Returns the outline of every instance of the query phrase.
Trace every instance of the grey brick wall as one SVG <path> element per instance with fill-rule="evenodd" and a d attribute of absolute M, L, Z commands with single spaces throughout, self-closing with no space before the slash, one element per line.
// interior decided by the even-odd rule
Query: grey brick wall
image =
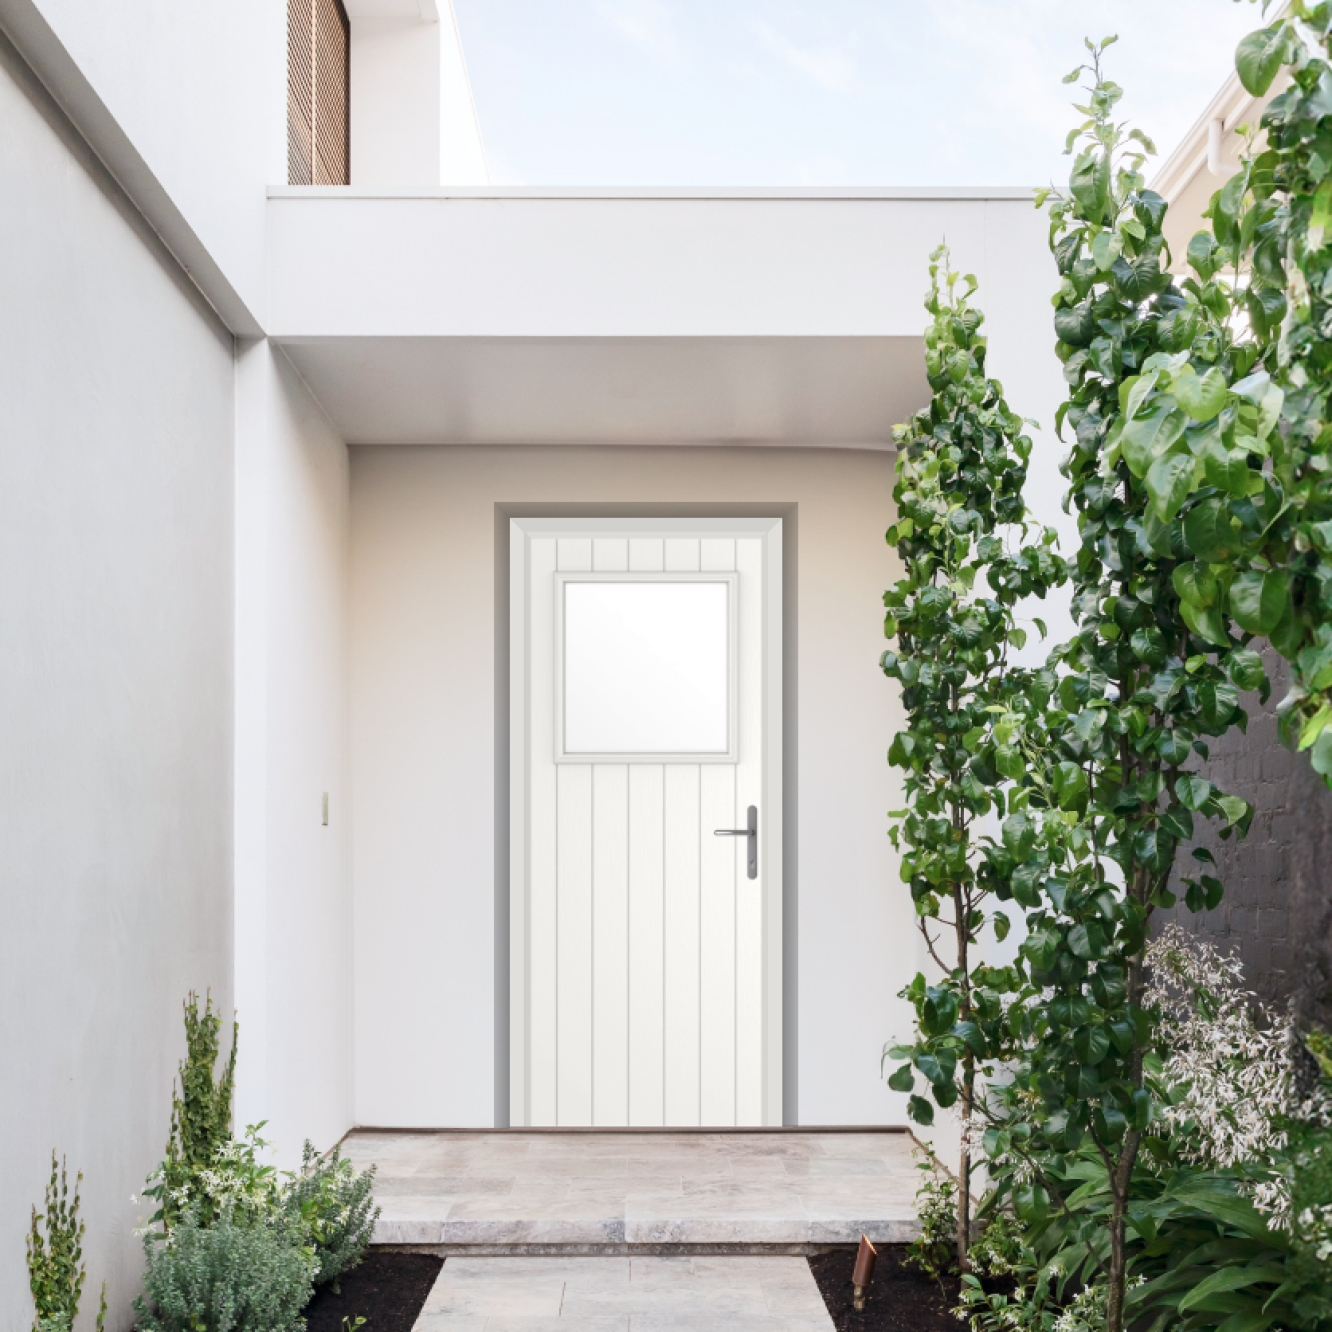
<path fill-rule="evenodd" d="M 1284 661 L 1269 651 L 1265 662 L 1274 687 L 1267 705 L 1261 705 L 1256 694 L 1245 697 L 1250 719 L 1247 735 L 1235 731 L 1212 744 L 1209 760 L 1200 769 L 1224 791 L 1248 799 L 1257 810 L 1246 841 L 1222 840 L 1211 830 L 1198 839 L 1215 854 L 1226 897 L 1216 910 L 1193 915 L 1180 902 L 1172 911 L 1157 913 L 1157 927 L 1174 918 L 1185 929 L 1223 947 L 1237 950 L 1245 965 L 1248 984 L 1268 1003 L 1283 1006 L 1293 999 L 1304 1018 L 1332 1027 L 1332 794 L 1313 773 L 1306 756 L 1291 752 L 1279 740 L 1275 709 L 1288 687 L 1289 673 Z M 1177 870 L 1186 875 L 1198 867 L 1185 849 Z"/>

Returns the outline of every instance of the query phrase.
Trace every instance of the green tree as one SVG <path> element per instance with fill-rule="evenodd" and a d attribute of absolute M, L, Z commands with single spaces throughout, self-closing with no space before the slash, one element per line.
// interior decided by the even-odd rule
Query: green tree
<path fill-rule="evenodd" d="M 1006 1045 L 1003 997 L 1018 980 L 1011 968 L 988 967 L 978 960 L 978 947 L 987 924 L 1002 941 L 1009 929 L 1007 917 L 986 907 L 993 888 L 977 823 L 1005 801 L 1002 782 L 1018 775 L 1019 756 L 998 744 L 994 723 L 1016 694 L 1052 691 L 1053 676 L 1013 668 L 1008 654 L 1026 643 L 1014 610 L 1020 598 L 1045 593 L 1067 576 L 1050 528 L 1031 536 L 1021 494 L 1033 442 L 1004 400 L 1001 384 L 985 375 L 986 340 L 980 331 L 984 315 L 969 304 L 977 283 L 950 270 L 946 247 L 931 254 L 926 360 L 932 402 L 898 430 L 897 519 L 886 535 L 903 560 L 904 575 L 885 595 L 885 634 L 898 645 L 880 658 L 885 675 L 900 682 L 908 725 L 893 738 L 888 761 L 905 772 L 906 809 L 897 812 L 890 832 L 929 953 L 942 973 L 932 984 L 919 974 L 903 993 L 915 1006 L 918 1032 L 914 1045 L 892 1048 L 885 1055 L 906 1060 L 888 1079 L 893 1089 L 912 1092 L 919 1073 L 939 1106 L 959 1105 L 962 1133 L 957 1179 L 956 1242 L 959 1261 L 965 1268 L 972 1208 L 970 1129 L 979 1076 Z M 913 1093 L 910 1113 L 921 1123 L 933 1121 L 932 1102 Z"/>
<path fill-rule="evenodd" d="M 1286 740 L 1309 753 L 1315 770 L 1332 786 L 1332 281 L 1332 125 L 1331 6 L 1294 0 L 1284 18 L 1242 40 L 1236 54 L 1237 73 L 1250 93 L 1264 95 L 1284 66 L 1292 80 L 1262 113 L 1263 148 L 1244 156 L 1239 172 L 1213 197 L 1208 212 L 1213 230 L 1195 235 L 1187 250 L 1198 288 L 1215 316 L 1237 315 L 1250 327 L 1243 340 L 1257 360 L 1219 358 L 1196 380 L 1196 391 L 1218 409 L 1209 439 L 1192 474 L 1176 465 L 1175 493 L 1188 508 L 1181 543 L 1190 559 L 1175 574 L 1182 608 L 1195 632 L 1224 649 L 1234 630 L 1265 639 L 1292 665 L 1293 688 L 1279 708 Z M 1215 335 L 1222 344 L 1239 322 L 1233 316 Z"/>
<path fill-rule="evenodd" d="M 1135 1190 L 1163 1091 L 1153 1076 L 1152 1024 L 1144 1006 L 1144 954 L 1152 911 L 1176 903 L 1171 877 L 1180 843 L 1192 840 L 1199 820 L 1217 821 L 1224 837 L 1246 831 L 1252 809 L 1187 766 L 1208 755 L 1208 740 L 1246 722 L 1238 691 L 1268 687 L 1260 659 L 1244 634 L 1204 633 L 1180 589 L 1178 569 L 1191 563 L 1185 537 L 1192 511 L 1210 497 L 1194 483 L 1230 449 L 1225 432 L 1261 439 L 1273 426 L 1263 386 L 1246 387 L 1260 352 L 1253 342 L 1237 342 L 1227 326 L 1232 304 L 1199 281 L 1174 282 L 1162 230 L 1167 204 L 1145 186 L 1141 168 L 1152 147 L 1145 135 L 1114 120 L 1121 89 L 1102 75 L 1101 57 L 1110 37 L 1066 81 L 1089 77 L 1081 122 L 1068 137 L 1074 160 L 1067 192 L 1044 191 L 1060 282 L 1053 323 L 1069 392 L 1056 421 L 1075 436 L 1063 467 L 1080 530 L 1071 604 L 1078 632 L 1050 658 L 1060 677 L 1054 706 L 1043 715 L 1027 708 L 1019 734 L 1030 760 L 1025 785 L 1003 825 L 1001 873 L 1027 914 L 1029 936 L 1020 949 L 1028 983 L 1013 1014 L 1023 1043 L 1003 1109 L 986 1140 L 989 1155 L 1025 1163 L 1000 1179 L 1020 1217 L 1036 1230 L 1054 1224 L 1088 1253 L 1088 1273 L 1106 1286 L 1106 1327 L 1122 1332 L 1130 1242 L 1146 1233 Z M 1201 872 L 1182 883 L 1190 909 L 1216 906 L 1222 893 L 1205 848 L 1193 849 Z"/>

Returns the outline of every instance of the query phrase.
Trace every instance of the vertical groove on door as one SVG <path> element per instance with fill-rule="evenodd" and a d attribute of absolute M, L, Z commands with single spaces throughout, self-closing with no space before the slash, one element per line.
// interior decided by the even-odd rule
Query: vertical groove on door
<path fill-rule="evenodd" d="M 763 848 L 773 846 L 776 839 L 761 837 L 757 880 L 748 880 L 744 854 L 736 847 L 736 1122 L 744 1127 L 763 1124 L 764 1052 L 763 902 L 768 863 Z M 750 670 L 750 663 L 763 661 L 763 542 L 757 538 L 739 538 L 736 543 L 736 566 L 740 576 L 739 654 L 742 686 L 739 692 L 740 760 L 736 769 L 736 826 L 742 826 L 749 805 L 758 807 L 760 833 L 766 831 L 777 816 L 775 803 L 764 799 L 761 737 L 763 724 L 763 672 Z"/>
<path fill-rule="evenodd" d="M 671 763 L 664 768 L 665 970 L 664 1038 L 665 1042 L 665 1123 L 676 1128 L 700 1124 L 699 1079 L 700 1058 L 699 951 L 700 766 Z"/>
<path fill-rule="evenodd" d="M 634 1125 L 657 1126 L 665 1124 L 663 1071 L 664 1049 L 664 879 L 665 861 L 663 816 L 665 781 L 665 765 L 634 765 L 629 768 L 629 939 L 628 958 L 629 1020 L 627 1033 L 629 1074 L 629 1122 Z"/>
<path fill-rule="evenodd" d="M 665 765 L 632 765 L 629 770 L 629 921 L 628 976 L 629 997 L 628 1050 L 629 1078 L 629 1124 L 660 1127 L 668 1122 L 665 1113 L 665 908 Z M 637 572 L 664 571 L 664 538 L 650 537 L 628 540 L 628 569 Z"/>
<path fill-rule="evenodd" d="M 701 979 L 700 1112 L 702 1124 L 725 1126 L 736 1124 L 736 910 L 738 847 L 745 839 L 714 837 L 714 829 L 743 827 L 737 807 L 736 768 L 728 764 L 701 764 L 700 975 Z M 702 538 L 700 542 L 700 569 L 706 572 L 730 572 L 736 569 L 736 542 L 734 538 Z"/>
<path fill-rule="evenodd" d="M 702 1024 L 700 1093 L 702 1123 L 707 1126 L 730 1126 L 736 1122 L 735 1081 L 736 1040 L 735 1007 L 736 841 L 740 839 L 714 837 L 713 829 L 739 826 L 736 820 L 736 793 L 735 770 L 731 765 L 701 764 L 702 852 L 700 927 L 701 1018 Z"/>
<path fill-rule="evenodd" d="M 593 767 L 592 846 L 593 870 L 592 877 L 593 979 L 592 1002 L 593 1042 L 593 1123 L 598 1126 L 626 1126 L 629 1122 L 629 995 L 627 961 L 629 953 L 629 766 L 624 764 L 598 764 Z"/>
<path fill-rule="evenodd" d="M 558 1125 L 584 1127 L 592 1124 L 592 982 L 593 978 L 592 897 L 592 766 L 583 764 L 560 764 L 557 777 L 558 987 Z"/>
<path fill-rule="evenodd" d="M 530 732 L 528 756 L 529 844 L 527 953 L 529 969 L 527 1028 L 527 1059 L 529 1084 L 528 1123 L 548 1128 L 557 1124 L 558 1008 L 557 768 L 553 760 L 553 603 L 550 592 L 557 563 L 556 540 L 537 537 L 530 542 L 528 711 Z"/>
<path fill-rule="evenodd" d="M 588 1126 L 592 1124 L 592 980 L 593 976 L 592 899 L 592 765 L 561 764 L 557 766 L 557 992 L 558 998 L 557 1121 L 560 1126 Z M 591 570 L 592 560 L 591 538 L 560 538 L 557 542 L 559 571 L 570 572 Z"/>

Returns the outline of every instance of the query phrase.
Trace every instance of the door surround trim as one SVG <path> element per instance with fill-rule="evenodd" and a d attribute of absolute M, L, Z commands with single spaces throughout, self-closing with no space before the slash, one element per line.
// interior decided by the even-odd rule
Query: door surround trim
<path fill-rule="evenodd" d="M 789 1001 L 788 960 L 794 922 L 786 919 L 791 896 L 784 891 L 785 868 L 793 843 L 786 829 L 795 812 L 785 797 L 784 724 L 788 694 L 784 686 L 785 640 L 784 514 L 750 515 L 717 505 L 710 516 L 622 515 L 518 515 L 497 506 L 497 548 L 502 520 L 507 530 L 507 638 L 505 660 L 496 660 L 496 676 L 507 676 L 507 862 L 504 887 L 497 881 L 497 900 L 505 896 L 504 933 L 496 939 L 496 953 L 506 952 L 507 1004 L 497 1003 L 497 1029 L 502 1023 L 507 1051 L 507 1105 L 500 1105 L 498 1067 L 496 1119 L 517 1127 L 530 1121 L 527 1036 L 528 918 L 529 854 L 527 820 L 528 749 L 527 696 L 528 555 L 531 538 L 578 534 L 611 537 L 652 535 L 760 537 L 764 546 L 764 656 L 765 804 L 782 807 L 781 827 L 766 819 L 759 849 L 765 870 L 763 1124 L 774 1128 L 795 1118 L 786 1095 L 794 1068 L 786 1068 L 793 1005 Z"/>

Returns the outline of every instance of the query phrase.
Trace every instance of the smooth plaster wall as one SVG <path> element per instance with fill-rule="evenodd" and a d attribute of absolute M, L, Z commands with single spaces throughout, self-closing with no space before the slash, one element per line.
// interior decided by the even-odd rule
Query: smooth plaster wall
<path fill-rule="evenodd" d="M 441 24 L 422 21 L 418 16 L 351 18 L 351 182 L 356 188 L 437 188 L 440 182 L 440 94 Z"/>
<path fill-rule="evenodd" d="M 266 186 L 286 182 L 286 4 L 281 0 L 229 0 L 228 4 L 162 3 L 151 0 L 0 0 L 0 18 L 10 5 L 35 4 L 88 81 L 247 305 L 261 321 L 265 295 L 265 230 Z"/>
<path fill-rule="evenodd" d="M 0 43 L 0 404 L 0 835 L 0 1062 L 7 1072 L 0 1121 L 0 1330 L 20 1332 L 32 1324 L 23 1246 L 30 1204 L 41 1204 L 53 1147 L 82 1172 L 88 1278 L 79 1328 L 91 1330 L 101 1281 L 108 1280 L 112 1329 L 125 1329 L 142 1259 L 132 1229 L 151 1208 L 130 1203 L 166 1146 L 173 1078 L 184 1048 L 180 1003 L 188 990 L 209 991 L 225 1013 L 231 1009 L 231 814 L 233 345 Z"/>
<path fill-rule="evenodd" d="M 913 915 L 886 838 L 886 812 L 898 797 L 884 755 L 900 717 L 894 692 L 879 672 L 882 591 L 894 575 L 895 560 L 882 538 L 891 515 L 892 455 L 886 452 L 788 449 L 362 447 L 352 451 L 351 693 L 356 957 L 356 1120 L 363 1125 L 484 1126 L 497 1122 L 495 1066 L 495 504 L 769 503 L 798 505 L 798 968 L 798 1118 L 803 1123 L 905 1123 L 904 1098 L 888 1091 L 878 1072 L 883 1043 L 908 1029 L 909 1015 L 895 995 L 917 966 Z"/>
<path fill-rule="evenodd" d="M 345 769 L 345 614 L 348 524 L 348 458 L 346 448 L 283 354 L 262 341 L 245 347 L 238 362 L 236 597 L 236 1004 L 243 1034 L 237 1074 L 236 1123 L 268 1122 L 265 1131 L 284 1167 L 297 1163 L 306 1136 L 326 1150 L 351 1126 L 351 910 L 348 856 L 350 817 Z M 329 824 L 322 823 L 322 795 L 329 793 Z"/>

